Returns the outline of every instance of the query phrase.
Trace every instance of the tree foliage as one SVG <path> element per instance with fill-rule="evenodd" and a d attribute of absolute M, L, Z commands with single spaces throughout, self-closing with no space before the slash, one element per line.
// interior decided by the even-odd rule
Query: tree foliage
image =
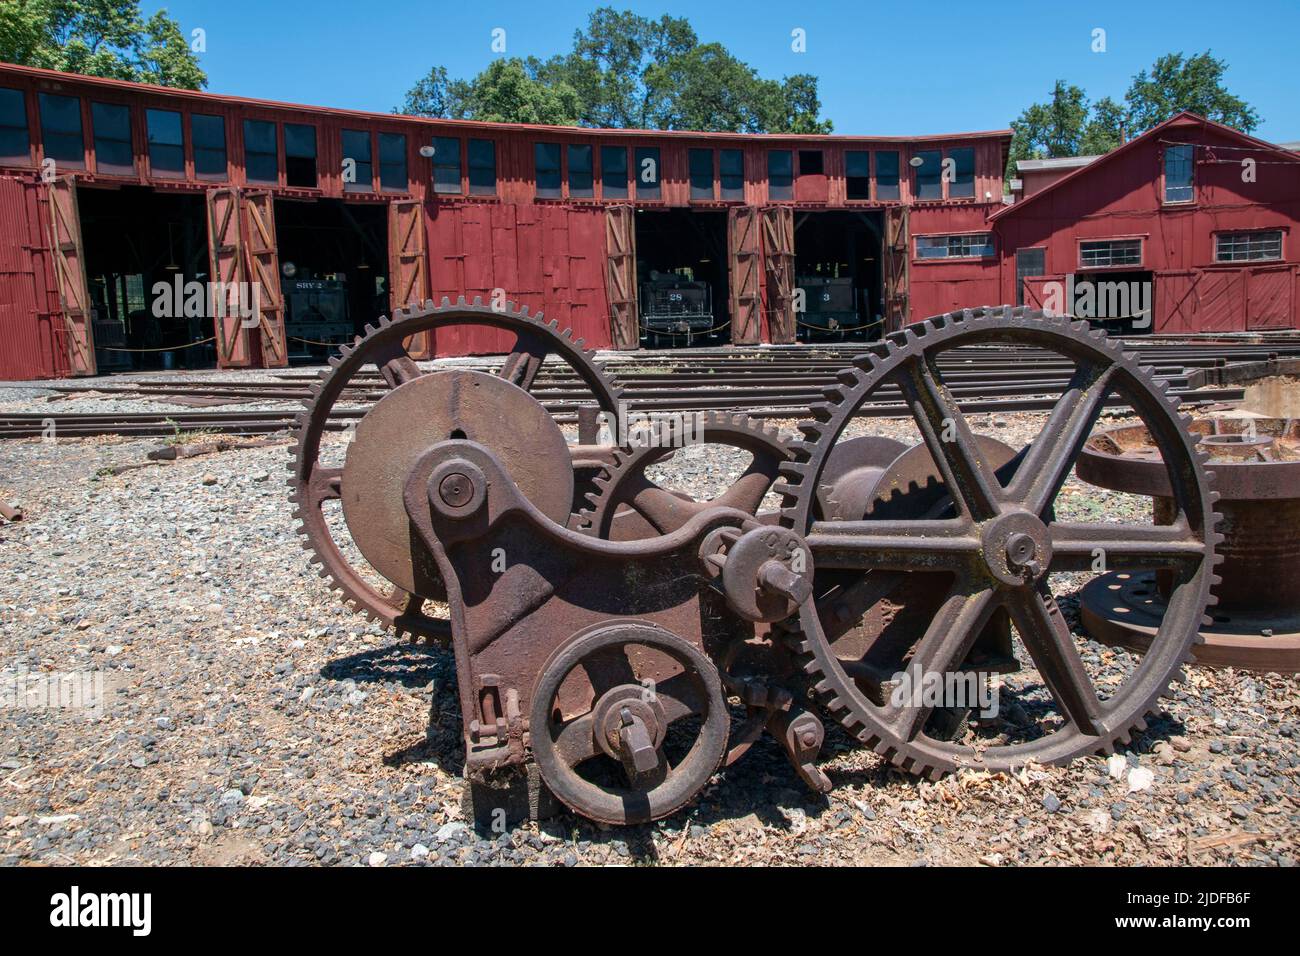
<path fill-rule="evenodd" d="M 202 89 L 208 80 L 178 23 L 161 10 L 145 20 L 137 0 L 4 0 L 0 5 L 0 61 L 83 74 L 190 89 Z"/>
<path fill-rule="evenodd" d="M 440 65 L 409 90 L 398 112 L 415 115 L 515 122 L 539 122 L 607 128 L 642 128 L 719 131 L 827 133 L 832 123 L 821 119 L 816 77 L 799 73 L 777 80 L 764 78 L 718 43 L 701 43 L 687 19 L 664 16 L 654 19 L 602 6 L 590 15 L 586 29 L 576 31 L 571 51 L 545 59 L 498 59 L 472 80 L 452 79 Z"/>
<path fill-rule="evenodd" d="M 1149 72 L 1144 69 L 1133 77 L 1122 104 L 1107 96 L 1090 104 L 1083 90 L 1062 80 L 1056 81 L 1050 102 L 1031 104 L 1011 125 L 1013 133 L 1007 177 L 1013 176 L 1017 160 L 1025 159 L 1103 154 L 1185 110 L 1249 133 L 1258 126 L 1259 116 L 1245 101 L 1231 94 L 1222 83 L 1227 64 L 1207 51 L 1187 58 L 1177 52 L 1160 57 Z"/>

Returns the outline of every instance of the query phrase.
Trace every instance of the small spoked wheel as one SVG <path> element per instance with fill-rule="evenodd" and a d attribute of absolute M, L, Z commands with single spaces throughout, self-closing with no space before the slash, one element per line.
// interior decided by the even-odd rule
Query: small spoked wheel
<path fill-rule="evenodd" d="M 532 752 L 547 785 L 557 798 L 581 815 L 610 824 L 642 823 L 668 816 L 689 802 L 707 783 L 725 754 L 730 724 L 717 669 L 697 648 L 669 631 L 651 624 L 618 622 L 580 634 L 559 648 L 544 668 L 531 700 L 530 729 Z"/>

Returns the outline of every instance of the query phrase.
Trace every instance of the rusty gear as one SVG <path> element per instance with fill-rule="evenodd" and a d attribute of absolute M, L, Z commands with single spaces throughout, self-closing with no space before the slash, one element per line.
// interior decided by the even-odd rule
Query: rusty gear
<path fill-rule="evenodd" d="M 343 468 L 322 466 L 319 461 L 320 444 L 331 411 L 351 379 L 367 365 L 375 365 L 393 390 L 430 373 L 424 373 L 408 355 L 405 344 L 413 334 L 464 325 L 485 326 L 516 334 L 516 342 L 499 376 L 527 391 L 546 356 L 555 355 L 568 364 L 592 392 L 596 405 L 611 414 L 616 412 L 621 393 L 615 381 L 594 361 L 594 354 L 568 331 L 509 303 L 501 309 L 484 305 L 479 297 L 468 303 L 463 297 L 453 303 L 445 297 L 439 306 L 430 300 L 378 320 L 330 359 L 330 369 L 322 372 L 320 381 L 312 384 L 305 410 L 297 418 L 288 485 L 304 548 L 312 553 L 312 563 L 350 607 L 402 635 L 444 640 L 449 636 L 446 620 L 424 613 L 424 599 L 395 584 L 386 595 L 374 586 L 348 560 L 332 534 L 321 507 L 325 502 L 342 496 Z"/>
<path fill-rule="evenodd" d="M 1030 762 L 1061 763 L 1086 753 L 1107 752 L 1145 727 L 1145 717 L 1188 659 L 1215 582 L 1216 498 L 1178 403 L 1135 358 L 1085 324 L 1020 308 L 1005 307 L 949 313 L 909 327 L 854 362 L 826 392 L 828 401 L 812 408 L 813 419 L 799 425 L 805 440 L 793 443 L 794 460 L 782 465 L 783 525 L 804 535 L 819 567 L 868 572 L 950 572 L 954 584 L 908 656 L 907 666 L 916 676 L 960 670 L 975 640 L 997 608 L 1006 607 L 1066 722 L 1059 730 L 1027 742 L 978 748 L 929 737 L 925 730 L 929 709 L 915 703 L 872 700 L 837 656 L 813 603 L 783 625 L 821 703 L 862 743 L 911 772 L 932 776 L 964 767 L 1005 769 Z M 829 452 L 855 413 L 887 380 L 898 384 L 960 510 L 957 519 L 818 521 L 815 512 L 816 495 Z M 933 357 L 956 345 L 1000 342 L 1035 345 L 1074 359 L 1077 369 L 1037 439 L 1020 454 L 1015 471 L 1004 479 L 987 467 Z M 1048 570 L 1087 570 L 1100 548 L 1112 567 L 1175 567 L 1183 572 L 1159 635 L 1129 680 L 1101 702 L 1047 585 Z M 1175 478 L 1181 520 L 1169 527 L 1111 524 L 1075 524 L 1044 521 L 1107 398 L 1118 392 L 1154 432 Z"/>

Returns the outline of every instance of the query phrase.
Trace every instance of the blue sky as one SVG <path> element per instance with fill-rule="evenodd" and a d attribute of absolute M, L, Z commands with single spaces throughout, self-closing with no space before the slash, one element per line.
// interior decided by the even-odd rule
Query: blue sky
<path fill-rule="evenodd" d="M 1300 140 L 1300 87 L 1295 68 L 1296 43 L 1300 40 L 1300 4 L 1292 0 L 1247 0 L 1243 2 L 1078 2 L 999 0 L 992 2 L 768 2 L 674 3 L 612 2 L 653 17 L 663 13 L 688 17 L 703 41 L 719 41 L 767 77 L 807 71 L 819 76 L 824 111 L 841 134 L 903 135 L 1003 128 L 1030 102 L 1045 99 L 1057 77 L 1079 85 L 1094 99 L 1107 94 L 1120 99 L 1133 74 L 1167 52 L 1195 53 L 1208 48 L 1228 62 L 1227 86 L 1257 109 L 1263 120 L 1256 134 L 1277 141 Z M 310 2 L 175 0 L 159 5 L 143 0 L 145 11 L 166 7 L 187 32 L 199 26 L 207 32 L 207 51 L 201 58 L 211 91 L 326 106 L 388 111 L 401 102 L 405 90 L 433 65 L 445 65 L 453 76 L 471 76 L 491 61 L 491 30 L 504 28 L 508 54 L 547 56 L 569 48 L 573 32 L 597 4 L 542 0 L 523 2 L 416 3 L 403 0 L 317 0 Z M 791 51 L 791 30 L 806 32 L 807 51 Z M 1106 52 L 1092 53 L 1093 29 L 1105 29 Z"/>

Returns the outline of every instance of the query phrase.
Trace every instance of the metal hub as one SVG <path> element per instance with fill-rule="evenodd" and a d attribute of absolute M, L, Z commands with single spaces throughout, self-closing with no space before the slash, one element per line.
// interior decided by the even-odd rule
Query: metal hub
<path fill-rule="evenodd" d="M 1052 554 L 1051 537 L 1044 523 L 1035 515 L 1021 511 L 1014 511 L 998 516 L 985 526 L 983 534 L 983 555 L 989 571 L 999 582 L 1008 585 L 1022 585 L 1039 579 L 1050 564 Z"/>

